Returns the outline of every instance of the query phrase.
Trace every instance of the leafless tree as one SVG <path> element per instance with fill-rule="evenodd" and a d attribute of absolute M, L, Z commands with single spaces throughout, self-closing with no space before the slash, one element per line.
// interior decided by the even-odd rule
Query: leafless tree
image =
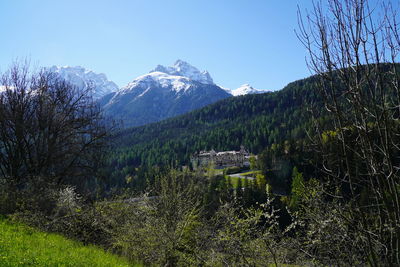
<path fill-rule="evenodd" d="M 14 63 L 9 70 L 2 75 L 0 83 L 2 87 L 0 94 L 0 184 L 9 192 L 34 191 L 39 194 L 45 189 L 66 184 L 81 186 L 94 174 L 105 144 L 104 139 L 108 132 L 100 110 L 92 99 L 88 89 L 84 90 L 73 86 L 52 73 L 43 70 L 32 74 L 27 63 Z"/>
<path fill-rule="evenodd" d="M 366 0 L 330 0 L 315 2 L 313 10 L 304 17 L 299 11 L 299 37 L 309 53 L 308 64 L 311 70 L 320 77 L 319 88 L 327 110 L 332 116 L 332 126 L 329 133 L 319 129 L 317 144 L 322 154 L 321 162 L 325 175 L 330 183 L 335 183 L 334 188 L 342 190 L 330 191 L 331 196 L 341 199 L 348 204 L 340 214 L 364 243 L 365 258 L 372 265 L 400 265 L 400 196 L 399 163 L 400 150 L 399 125 L 400 103 L 399 70 L 400 33 L 398 27 L 398 14 L 395 6 L 380 1 L 373 6 Z M 333 142 L 337 145 L 335 150 L 328 149 L 327 142 Z"/>

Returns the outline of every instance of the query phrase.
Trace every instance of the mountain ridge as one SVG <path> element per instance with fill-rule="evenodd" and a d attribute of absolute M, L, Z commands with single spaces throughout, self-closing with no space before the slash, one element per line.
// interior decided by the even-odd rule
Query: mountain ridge
<path fill-rule="evenodd" d="M 205 106 L 225 98 L 249 94 L 257 94 L 266 92 L 266 91 L 255 89 L 247 84 L 233 90 L 227 89 L 215 84 L 211 76 L 208 71 L 202 71 L 188 63 L 182 60 L 178 60 L 171 66 L 158 65 L 148 73 L 135 78 L 125 86 L 119 88 L 116 84 L 108 80 L 105 74 L 100 73 L 96 73 L 79 66 L 74 67 L 66 66 L 61 67 L 53 66 L 46 69 L 57 74 L 62 78 L 74 85 L 83 88 L 93 88 L 93 98 L 98 101 L 106 115 L 118 121 L 122 121 L 124 127 L 138 126 L 154 122 L 160 121 L 166 118 L 180 115 Z"/>
<path fill-rule="evenodd" d="M 208 71 L 201 71 L 196 68 L 185 61 L 179 59 L 173 64 L 175 65 L 166 67 L 162 65 L 157 65 L 155 69 L 154 69 L 149 73 L 156 72 L 161 72 L 172 75 L 186 77 L 199 82 L 206 84 L 214 84 L 213 80 L 210 75 Z"/>
<path fill-rule="evenodd" d="M 61 78 L 65 80 L 71 84 L 78 87 L 82 89 L 86 89 L 90 88 L 92 91 L 94 99 L 99 99 L 119 89 L 118 85 L 111 81 L 107 79 L 106 75 L 102 73 L 96 73 L 83 67 L 79 66 L 71 67 L 73 66 L 55 66 L 55 65 L 44 70 L 57 74 Z"/>

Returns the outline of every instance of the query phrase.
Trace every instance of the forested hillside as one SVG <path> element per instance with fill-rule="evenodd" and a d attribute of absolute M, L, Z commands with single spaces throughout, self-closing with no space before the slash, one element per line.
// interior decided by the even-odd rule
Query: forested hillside
<path fill-rule="evenodd" d="M 226 99 L 184 115 L 141 127 L 124 130 L 115 135 L 113 140 L 115 145 L 109 158 L 113 171 L 113 177 L 117 179 L 133 173 L 136 167 L 145 166 L 187 165 L 190 159 L 190 155 L 197 151 L 212 148 L 218 151 L 239 149 L 240 145 L 244 145 L 252 154 L 258 154 L 271 145 L 282 143 L 286 140 L 299 140 L 306 137 L 306 130 L 313 126 L 310 119 L 311 112 L 307 111 L 311 106 L 318 110 L 322 110 L 322 103 L 316 91 L 317 82 L 315 76 L 291 83 L 280 91 L 254 95 L 248 95 Z"/>

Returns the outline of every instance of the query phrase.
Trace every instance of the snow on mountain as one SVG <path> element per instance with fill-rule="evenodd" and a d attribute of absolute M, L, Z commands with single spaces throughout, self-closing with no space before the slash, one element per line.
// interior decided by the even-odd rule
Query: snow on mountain
<path fill-rule="evenodd" d="M 220 85 L 218 85 L 218 86 L 229 94 L 233 96 L 232 91 L 231 89 L 224 87 Z"/>
<path fill-rule="evenodd" d="M 144 75 L 138 77 L 121 89 L 113 82 L 108 80 L 105 74 L 99 74 L 79 66 L 74 67 L 66 66 L 62 67 L 56 66 L 47 69 L 50 71 L 58 74 L 64 79 L 76 86 L 83 88 L 90 86 L 93 88 L 93 95 L 95 99 L 99 99 L 111 93 L 116 92 L 109 102 L 117 101 L 116 97 L 127 93 L 131 93 L 134 90 L 141 93 L 135 95 L 140 98 L 150 90 L 140 90 L 153 87 L 152 88 L 156 87 L 174 91 L 175 93 L 182 94 L 193 86 L 196 82 L 207 85 L 215 85 L 210 75 L 207 71 L 201 71 L 195 67 L 186 62 L 178 59 L 173 66 L 169 66 L 157 65 L 155 69 Z M 244 84 L 239 88 L 232 90 L 226 88 L 220 87 L 232 96 L 236 96 L 248 94 L 254 94 L 263 93 L 266 91 L 255 89 L 248 84 Z"/>
<path fill-rule="evenodd" d="M 56 74 L 73 85 L 84 89 L 88 88 L 92 88 L 93 96 L 107 114 L 123 122 L 125 127 L 142 125 L 186 113 L 205 106 L 225 98 L 242 95 L 263 93 L 267 91 L 255 89 L 247 83 L 236 89 L 232 90 L 216 85 L 210 75 L 207 71 L 201 71 L 188 63 L 178 59 L 173 66 L 167 67 L 160 65 L 150 72 L 136 78 L 124 87 L 120 88 L 113 82 L 108 80 L 105 74 L 99 74 L 79 66 L 75 67 L 63 66 L 65 67 L 53 66 L 45 70 Z M 0 93 L 5 90 L 4 86 L 0 86 Z"/>
<path fill-rule="evenodd" d="M 231 95 L 235 96 L 251 94 L 258 94 L 268 92 L 265 90 L 261 90 L 253 88 L 253 87 L 248 84 L 245 84 L 234 90 L 230 90 L 228 91 Z"/>
<path fill-rule="evenodd" d="M 195 87 L 194 84 L 214 85 L 213 81 L 209 73 L 205 71 L 200 72 L 197 68 L 181 60 L 177 60 L 173 66 L 166 67 L 161 65 L 159 65 L 153 70 L 146 74 L 136 78 L 127 85 L 116 92 L 109 103 L 117 101 L 120 96 L 126 94 L 135 95 L 135 98 L 141 97 L 153 88 L 162 88 L 165 92 L 170 91 L 174 92 L 178 96 L 182 94 L 191 88 Z"/>
<path fill-rule="evenodd" d="M 125 93 L 130 91 L 134 88 L 140 87 L 141 88 L 158 87 L 165 88 L 169 88 L 176 92 L 185 91 L 190 87 L 191 83 L 191 79 L 186 77 L 167 74 L 163 72 L 156 71 L 138 77 L 131 82 L 120 90 L 121 93 Z"/>
<path fill-rule="evenodd" d="M 195 67 L 186 62 L 181 60 L 177 60 L 174 64 L 173 66 L 165 67 L 166 66 L 159 65 L 153 70 L 149 73 L 156 72 L 162 72 L 168 74 L 177 76 L 181 76 L 189 78 L 195 81 L 200 82 L 204 84 L 214 84 L 212 79 L 210 75 L 207 71 L 200 71 Z"/>
<path fill-rule="evenodd" d="M 166 67 L 159 65 L 150 73 L 137 77 L 130 83 L 113 94 L 108 95 L 100 99 L 100 103 L 106 113 L 123 121 L 125 126 L 135 126 L 142 125 L 178 115 L 200 108 L 217 101 L 231 96 L 232 95 L 213 83 L 211 76 L 205 71 L 201 72 L 196 68 L 185 62 L 179 60 L 171 67 Z"/>
<path fill-rule="evenodd" d="M 62 78 L 73 85 L 83 89 L 92 88 L 94 98 L 98 99 L 119 89 L 117 85 L 113 82 L 108 80 L 105 74 L 101 73 L 96 73 L 92 71 L 79 66 L 74 67 L 66 66 L 61 67 L 57 66 L 53 66 L 46 69 L 49 71 L 58 74 Z"/>

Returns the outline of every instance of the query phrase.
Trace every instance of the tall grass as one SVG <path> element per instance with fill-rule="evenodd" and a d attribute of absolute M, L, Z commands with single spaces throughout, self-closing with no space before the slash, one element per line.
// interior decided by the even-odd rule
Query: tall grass
<path fill-rule="evenodd" d="M 59 235 L 40 232 L 30 227 L 20 224 L 11 223 L 4 219 L 0 218 L 0 266 L 130 266 L 127 260 L 106 252 L 101 249 L 94 246 L 85 246 L 81 243 L 69 240 Z"/>

